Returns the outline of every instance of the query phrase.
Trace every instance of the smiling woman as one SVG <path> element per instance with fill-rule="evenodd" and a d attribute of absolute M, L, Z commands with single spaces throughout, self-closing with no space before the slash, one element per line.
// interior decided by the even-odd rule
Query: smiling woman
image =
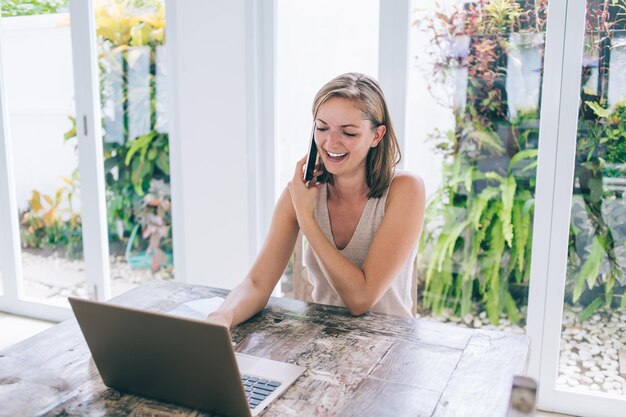
<path fill-rule="evenodd" d="M 315 142 L 321 157 L 312 181 L 305 181 L 302 176 L 306 157 L 297 162 L 293 176 L 277 203 L 267 240 L 245 280 L 230 293 L 220 308 L 209 316 L 209 320 L 229 326 L 242 322 L 262 309 L 281 276 L 300 233 L 306 237 L 308 244 L 305 261 L 312 290 L 312 300 L 319 303 L 346 307 L 354 316 L 374 311 L 403 316 L 413 316 L 415 307 L 413 290 L 414 262 L 423 221 L 425 192 L 421 178 L 395 171 L 400 153 L 383 93 L 377 81 L 363 74 L 349 73 L 335 78 L 323 86 L 314 98 L 313 113 L 315 128 Z"/>

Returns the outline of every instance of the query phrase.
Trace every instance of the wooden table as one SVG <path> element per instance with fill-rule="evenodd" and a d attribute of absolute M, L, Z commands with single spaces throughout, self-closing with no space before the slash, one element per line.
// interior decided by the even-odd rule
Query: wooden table
<path fill-rule="evenodd" d="M 529 337 L 502 332 L 467 329 L 424 319 L 410 319 L 370 313 L 355 319 L 344 309 L 273 297 L 265 311 L 231 331 L 237 352 L 294 363 L 309 368 L 266 412 L 263 416 L 448 416 L 493 417 L 506 416 L 513 375 L 524 373 L 529 346 Z M 36 415 L 69 416 L 79 415 L 154 416 L 199 416 L 207 414 L 118 392 L 103 385 L 75 319 L 68 320 L 34 337 L 0 352 L 0 415 L 13 417 Z M 226 295 L 227 291 L 207 287 L 160 281 L 153 281 L 116 298 L 111 302 L 158 311 L 169 311 L 181 303 L 201 298 Z"/>

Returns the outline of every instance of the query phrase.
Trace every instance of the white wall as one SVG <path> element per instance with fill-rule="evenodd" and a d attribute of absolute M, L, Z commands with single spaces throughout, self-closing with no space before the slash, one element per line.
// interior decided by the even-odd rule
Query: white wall
<path fill-rule="evenodd" d="M 171 63 L 171 116 L 170 135 L 172 174 L 173 224 L 176 278 L 183 281 L 227 288 L 231 288 L 243 279 L 249 267 L 248 244 L 253 229 L 248 222 L 248 166 L 247 131 L 248 127 L 246 85 L 247 72 L 246 17 L 246 0 L 223 0 L 217 1 L 187 0 L 166 2 L 167 36 L 168 55 Z"/>
<path fill-rule="evenodd" d="M 277 199 L 293 174 L 296 162 L 305 155 L 309 148 L 312 118 L 311 107 L 315 95 L 322 86 L 336 76 L 348 72 L 361 72 L 377 78 L 378 66 L 379 15 L 379 0 L 277 0 L 277 82 L 278 140 L 276 146 L 276 189 L 275 194 Z"/>
<path fill-rule="evenodd" d="M 29 207 L 27 203 L 33 188 L 49 195 L 63 185 L 62 176 L 69 177 L 78 164 L 74 140 L 64 143 L 63 134 L 72 127 L 68 117 L 75 114 L 71 41 L 70 37 L 69 16 L 64 14 L 18 17 L 4 17 L 1 21 L 1 33 L 3 45 L 4 67 L 11 143 L 13 152 L 15 188 L 18 207 L 22 209 Z"/>

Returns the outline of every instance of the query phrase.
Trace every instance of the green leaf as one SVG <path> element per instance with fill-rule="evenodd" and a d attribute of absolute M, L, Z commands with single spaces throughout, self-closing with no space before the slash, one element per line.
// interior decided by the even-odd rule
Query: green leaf
<path fill-rule="evenodd" d="M 591 251 L 580 269 L 579 274 L 573 293 L 573 302 L 577 302 L 582 294 L 585 282 L 587 282 L 587 284 L 590 289 L 594 286 L 598 276 L 601 262 L 605 252 L 601 244 L 600 240 L 597 236 L 593 239 Z"/>
<path fill-rule="evenodd" d="M 131 142 L 128 151 L 126 155 L 125 162 L 126 166 L 130 165 L 131 160 L 136 152 L 141 151 L 142 161 L 145 159 L 145 154 L 151 141 L 153 140 L 157 133 L 153 131 L 145 135 L 138 137 Z"/>
<path fill-rule="evenodd" d="M 54 206 L 57 207 L 59 206 L 62 200 L 63 196 L 63 192 L 64 192 L 63 188 L 56 189 L 54 201 Z"/>
<path fill-rule="evenodd" d="M 534 160 L 535 165 L 538 153 L 538 149 L 526 149 L 516 153 L 511 159 L 508 170 L 510 175 L 512 171 L 514 166 L 523 160 L 528 159 Z M 523 168 L 526 169 L 527 167 Z"/>
<path fill-rule="evenodd" d="M 598 297 L 584 309 L 583 310 L 579 315 L 579 320 L 582 322 L 586 321 L 587 319 L 593 315 L 596 310 L 604 304 L 604 299 L 603 301 L 602 297 Z"/>
<path fill-rule="evenodd" d="M 607 118 L 609 117 L 611 113 L 610 109 L 603 108 L 599 103 L 592 101 L 586 101 L 585 104 L 587 104 L 594 112 L 598 117 L 603 118 Z"/>
<path fill-rule="evenodd" d="M 462 283 L 461 307 L 461 313 L 460 311 L 461 316 L 465 316 L 471 313 L 472 303 L 472 296 L 473 280 L 464 280 Z"/>
<path fill-rule="evenodd" d="M 488 172 L 484 175 L 487 179 L 496 180 L 499 182 L 504 182 L 506 178 L 500 175 L 495 172 Z"/>
<path fill-rule="evenodd" d="M 491 200 L 498 195 L 500 191 L 494 187 L 487 187 L 475 198 L 470 199 L 468 203 L 469 207 L 468 220 L 473 227 L 477 230 L 479 226 L 481 217 L 485 209 Z"/>
<path fill-rule="evenodd" d="M 505 295 L 505 306 L 509 320 L 514 324 L 518 324 L 520 320 L 520 314 L 514 299 L 508 290 Z"/>
<path fill-rule="evenodd" d="M 476 141 L 479 148 L 483 148 L 490 152 L 491 154 L 496 155 L 500 155 L 504 153 L 504 148 L 502 144 L 502 140 L 494 131 L 490 130 L 475 130 L 472 135 Z"/>
<path fill-rule="evenodd" d="M 625 309 L 626 307 L 626 289 L 622 295 L 621 304 L 620 302 L 620 307 L 621 309 Z"/>
<path fill-rule="evenodd" d="M 501 217 L 504 237 L 509 247 L 512 247 L 513 229 L 511 221 L 513 203 L 517 184 L 514 177 L 510 176 L 502 182 L 500 186 L 502 193 L 502 200 L 503 204 L 502 206 Z"/>
<path fill-rule="evenodd" d="M 76 137 L 77 133 L 76 128 L 76 121 L 75 117 L 69 116 L 68 116 L 72 124 L 72 126 L 68 131 L 64 133 L 64 140 L 66 141 L 74 137 Z"/>
<path fill-rule="evenodd" d="M 160 152 L 155 162 L 157 167 L 165 174 L 168 175 L 170 174 L 170 169 L 168 153 L 164 152 Z"/>

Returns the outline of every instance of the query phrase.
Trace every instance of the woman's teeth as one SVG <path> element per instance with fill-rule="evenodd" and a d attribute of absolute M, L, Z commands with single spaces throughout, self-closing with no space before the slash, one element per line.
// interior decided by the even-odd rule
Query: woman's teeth
<path fill-rule="evenodd" d="M 329 157 L 330 156 L 332 158 L 339 158 L 343 157 L 348 154 L 346 153 L 331 153 L 333 152 L 326 151 Z"/>

